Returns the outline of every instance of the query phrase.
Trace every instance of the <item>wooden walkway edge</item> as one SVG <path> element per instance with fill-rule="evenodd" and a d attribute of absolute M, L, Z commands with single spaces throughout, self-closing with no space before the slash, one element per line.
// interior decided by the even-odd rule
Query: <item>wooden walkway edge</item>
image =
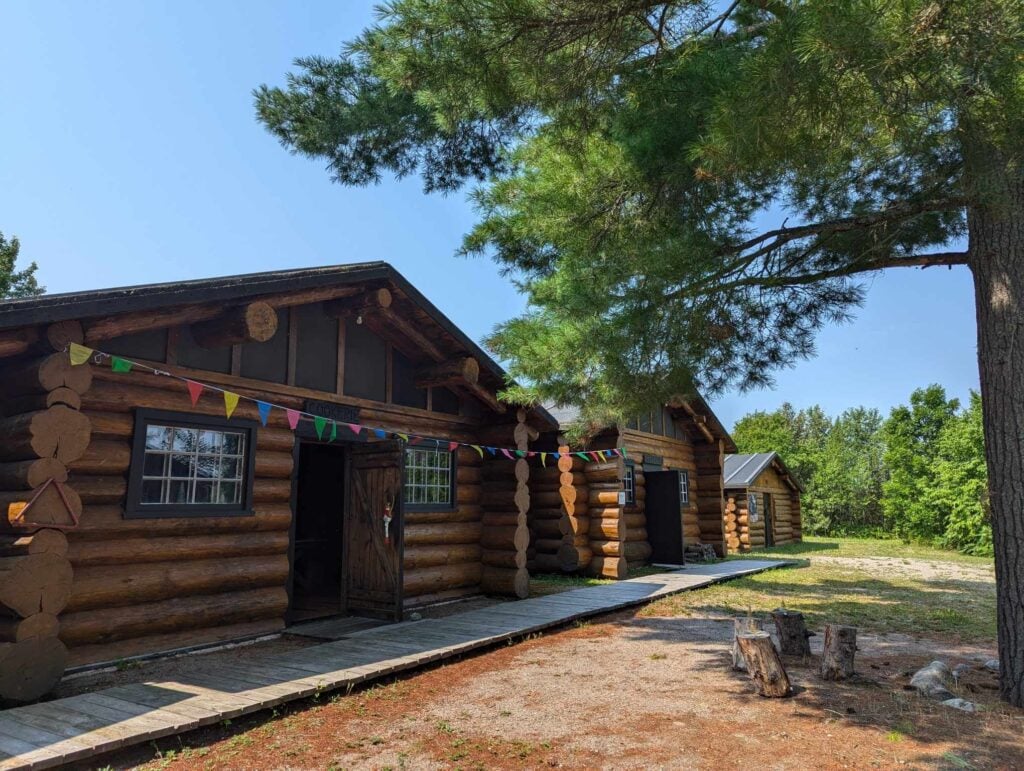
<path fill-rule="evenodd" d="M 195 669 L 180 681 L 158 681 L 119 686 L 0 712 L 0 769 L 47 768 L 96 756 L 113 750 L 183 732 L 328 691 L 346 688 L 579 619 L 650 602 L 656 598 L 793 563 L 780 560 L 734 560 L 573 590 L 548 596 L 500 604 L 444 618 L 405 622 L 357 631 L 341 639 L 279 655 L 205 667 L 198 657 Z"/>

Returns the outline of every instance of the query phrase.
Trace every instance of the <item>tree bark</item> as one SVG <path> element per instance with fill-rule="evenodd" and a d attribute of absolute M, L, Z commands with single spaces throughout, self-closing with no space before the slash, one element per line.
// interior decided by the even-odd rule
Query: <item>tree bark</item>
<path fill-rule="evenodd" d="M 791 685 L 782 663 L 768 633 L 753 631 L 749 632 L 737 633 L 735 639 L 743 659 L 746 663 L 748 673 L 755 684 L 758 694 L 766 697 L 779 698 L 791 695 L 792 691 Z"/>
<path fill-rule="evenodd" d="M 803 656 L 810 656 L 811 652 L 809 641 L 810 634 L 807 630 L 803 614 L 797 611 L 793 611 L 782 608 L 772 610 L 771 615 L 777 629 L 781 653 L 786 655 Z"/>
<path fill-rule="evenodd" d="M 821 677 L 826 680 L 844 680 L 853 676 L 855 672 L 854 667 L 857 627 L 830 624 L 825 627 L 824 648 L 820 668 Z"/>
<path fill-rule="evenodd" d="M 965 154 L 966 178 L 977 203 L 968 208 L 969 264 L 974 276 L 978 337 L 978 353 L 990 505 L 995 558 L 998 640 L 1000 663 L 1000 690 L 1002 698 L 1015 706 L 1024 708 L 1024 398 L 1024 200 L 1024 175 L 990 147 L 982 147 Z"/>

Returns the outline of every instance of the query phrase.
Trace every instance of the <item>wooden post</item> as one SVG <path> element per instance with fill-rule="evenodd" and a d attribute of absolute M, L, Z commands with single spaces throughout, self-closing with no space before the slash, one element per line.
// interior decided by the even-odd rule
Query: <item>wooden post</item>
<path fill-rule="evenodd" d="M 810 656 L 811 652 L 808 638 L 813 634 L 806 630 L 805 620 L 802 613 L 781 608 L 772 611 L 771 615 L 777 629 L 781 653 L 785 655 L 804 656 Z"/>
<path fill-rule="evenodd" d="M 854 660 L 856 649 L 856 627 L 832 624 L 825 627 L 824 646 L 820 672 L 822 678 L 826 680 L 843 680 L 854 676 Z"/>
<path fill-rule="evenodd" d="M 758 694 L 765 697 L 778 698 L 789 696 L 792 692 L 791 684 L 768 632 L 744 632 L 736 635 L 736 641 L 747 666 L 747 670 L 755 684 Z"/>

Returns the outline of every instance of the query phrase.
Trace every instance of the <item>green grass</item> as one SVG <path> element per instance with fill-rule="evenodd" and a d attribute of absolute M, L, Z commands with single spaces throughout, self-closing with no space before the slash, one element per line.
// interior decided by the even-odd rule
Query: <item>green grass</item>
<path fill-rule="evenodd" d="M 862 539 L 838 539 L 808 538 L 806 542 L 748 553 L 752 556 L 803 558 L 797 566 L 782 568 L 662 599 L 644 608 L 640 615 L 659 616 L 743 615 L 749 611 L 760 614 L 781 606 L 805 613 L 809 627 L 820 630 L 827 623 L 849 624 L 873 633 L 900 633 L 974 642 L 995 640 L 995 582 L 984 575 L 953 579 L 909 575 L 892 568 L 870 566 L 860 569 L 813 559 L 820 556 L 900 558 L 985 566 L 992 562 L 920 546 L 908 547 L 897 542 Z"/>
<path fill-rule="evenodd" d="M 614 582 L 614 579 L 593 578 L 570 574 L 540 574 L 531 576 L 530 589 L 530 596 L 541 596 L 577 588 L 602 585 Z M 629 570 L 628 578 L 633 578 L 665 572 L 661 569 L 650 566 L 645 566 Z"/>
<path fill-rule="evenodd" d="M 958 552 L 936 548 L 932 546 L 905 542 L 895 539 L 839 538 L 804 536 L 803 542 L 783 545 L 766 549 L 753 550 L 740 555 L 731 556 L 730 560 L 749 556 L 768 557 L 808 557 L 823 556 L 846 557 L 882 557 L 907 558 L 981 566 L 992 566 L 993 558 L 964 555 Z"/>

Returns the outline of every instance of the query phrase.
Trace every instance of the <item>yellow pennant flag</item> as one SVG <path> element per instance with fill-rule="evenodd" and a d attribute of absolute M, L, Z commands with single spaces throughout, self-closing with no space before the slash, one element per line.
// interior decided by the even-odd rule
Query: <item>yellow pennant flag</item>
<path fill-rule="evenodd" d="M 408 442 L 409 438 L 408 434 L 400 433 L 395 434 L 404 442 Z"/>
<path fill-rule="evenodd" d="M 481 458 L 483 458 L 483 451 L 480 445 L 469 445 L 476 451 L 477 451 Z"/>
<path fill-rule="evenodd" d="M 94 352 L 93 349 L 72 342 L 69 346 L 69 352 L 70 360 L 72 365 L 81 365 L 87 363 Z"/>
<path fill-rule="evenodd" d="M 545 452 L 541 452 L 540 455 L 542 466 L 542 467 L 546 467 L 546 459 L 547 453 Z"/>
<path fill-rule="evenodd" d="M 239 395 L 225 390 L 224 395 L 224 400 L 227 418 L 231 418 L 231 417 L 237 406 L 239 401 Z"/>

